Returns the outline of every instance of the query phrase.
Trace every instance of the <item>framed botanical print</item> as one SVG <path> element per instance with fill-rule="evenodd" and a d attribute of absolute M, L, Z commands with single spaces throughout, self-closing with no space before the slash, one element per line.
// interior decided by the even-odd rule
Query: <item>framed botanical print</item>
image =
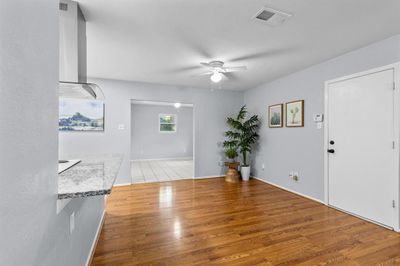
<path fill-rule="evenodd" d="M 304 125 L 304 100 L 296 100 L 298 101 L 294 101 L 286 103 L 286 127 L 303 127 Z"/>
<path fill-rule="evenodd" d="M 270 128 L 278 128 L 283 127 L 283 104 L 277 104 L 275 105 L 269 106 L 268 119 L 269 120 L 268 123 Z"/>

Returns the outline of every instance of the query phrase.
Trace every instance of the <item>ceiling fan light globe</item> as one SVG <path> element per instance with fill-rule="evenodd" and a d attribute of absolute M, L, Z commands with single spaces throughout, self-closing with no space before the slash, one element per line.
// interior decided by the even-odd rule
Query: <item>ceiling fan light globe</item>
<path fill-rule="evenodd" d="M 221 81 L 222 79 L 222 74 L 218 72 L 215 72 L 210 78 L 212 82 L 217 83 Z"/>

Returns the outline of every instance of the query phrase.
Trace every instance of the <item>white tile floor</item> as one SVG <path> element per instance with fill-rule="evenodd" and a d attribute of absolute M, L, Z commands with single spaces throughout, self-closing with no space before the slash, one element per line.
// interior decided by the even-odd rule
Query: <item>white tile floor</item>
<path fill-rule="evenodd" d="M 176 180 L 193 178 L 193 160 L 160 160 L 146 161 L 131 161 L 131 174 L 133 183 L 141 183 L 156 182 Z"/>

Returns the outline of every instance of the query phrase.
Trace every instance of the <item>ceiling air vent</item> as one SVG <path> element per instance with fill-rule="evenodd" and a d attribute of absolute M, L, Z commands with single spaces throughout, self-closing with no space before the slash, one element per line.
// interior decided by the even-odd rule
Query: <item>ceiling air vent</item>
<path fill-rule="evenodd" d="M 66 11 L 68 11 L 68 4 L 66 3 L 61 3 L 63 2 L 59 3 L 59 10 Z"/>
<path fill-rule="evenodd" d="M 288 19 L 293 15 L 280 11 L 270 8 L 264 7 L 260 10 L 259 10 L 253 18 L 257 20 L 267 24 L 271 26 L 275 26 L 283 24 Z"/>

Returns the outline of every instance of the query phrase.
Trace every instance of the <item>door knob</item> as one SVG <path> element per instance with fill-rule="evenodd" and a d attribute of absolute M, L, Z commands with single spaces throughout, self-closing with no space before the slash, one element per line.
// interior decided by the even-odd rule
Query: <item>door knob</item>
<path fill-rule="evenodd" d="M 333 149 L 328 149 L 327 152 L 330 153 L 335 153 L 335 150 Z"/>

